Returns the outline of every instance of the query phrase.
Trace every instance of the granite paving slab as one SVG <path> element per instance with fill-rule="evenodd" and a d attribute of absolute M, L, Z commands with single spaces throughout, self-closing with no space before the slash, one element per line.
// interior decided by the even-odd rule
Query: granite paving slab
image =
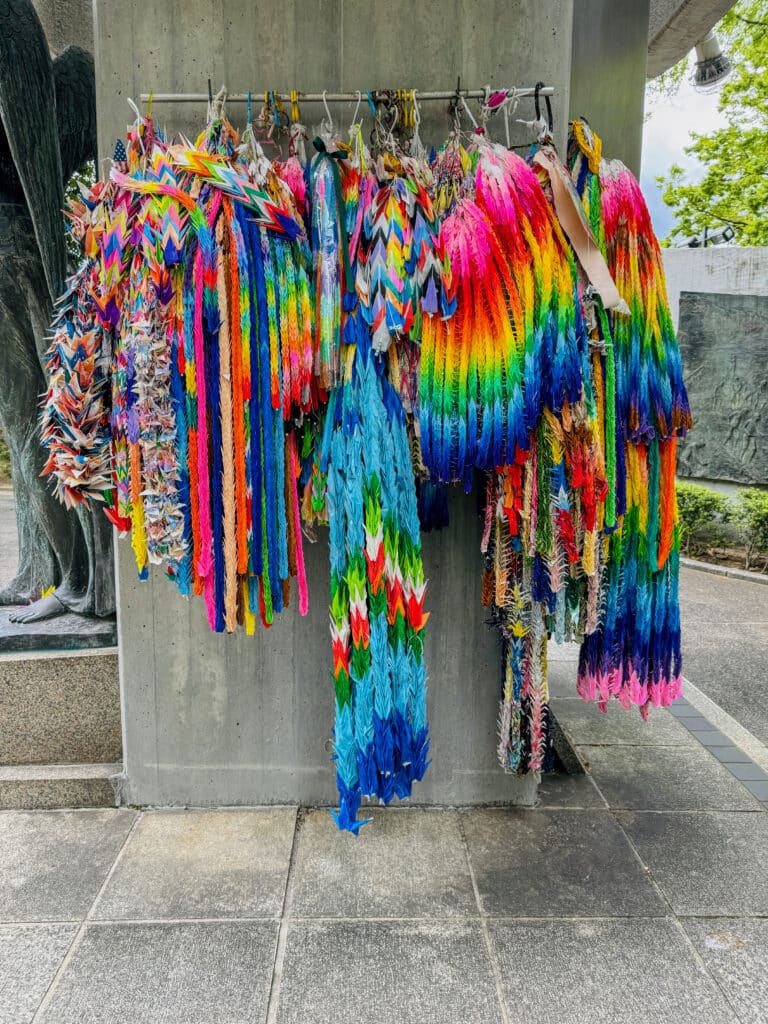
<path fill-rule="evenodd" d="M 745 751 L 731 743 L 724 746 L 716 745 L 711 745 L 707 747 L 708 752 L 722 763 L 727 764 L 741 763 L 744 764 L 753 764 L 752 758 Z"/>
<path fill-rule="evenodd" d="M 0 926 L 0 1024 L 30 1024 L 38 1007 L 78 929 L 78 924 L 67 924 L 11 925 Z"/>
<path fill-rule="evenodd" d="M 706 722 L 702 728 L 697 724 L 690 725 L 690 723 L 686 726 L 690 731 L 692 736 L 697 742 L 705 747 L 721 746 L 729 744 L 729 740 L 726 735 Z"/>
<path fill-rule="evenodd" d="M 463 824 L 484 914 L 503 917 L 618 916 L 664 916 L 666 908 L 623 833 L 608 810 L 549 810 L 489 809 L 465 813 Z"/>
<path fill-rule="evenodd" d="M 157 811 L 142 815 L 94 911 L 97 919 L 174 919 L 220 917 L 269 917 L 281 914 L 296 817 L 296 808 L 263 808 L 243 810 Z"/>
<path fill-rule="evenodd" d="M 728 764 L 728 771 L 737 778 L 743 781 L 768 781 L 768 774 L 764 770 L 754 763 L 747 764 L 735 763 Z"/>
<path fill-rule="evenodd" d="M 684 705 L 678 708 L 677 704 L 673 704 L 668 710 L 671 715 L 682 725 L 687 729 L 695 731 L 711 728 L 711 724 L 708 720 L 701 712 L 697 711 L 690 705 Z"/>
<path fill-rule="evenodd" d="M 759 809 L 754 812 L 663 813 L 649 812 L 617 812 L 616 816 L 676 913 L 683 916 L 768 916 L 768 814 Z"/>
<path fill-rule="evenodd" d="M 0 811 L 0 922 L 73 921 L 84 918 L 103 883 L 136 817 L 135 812 L 127 810 L 98 810 L 38 811 Z"/>
<path fill-rule="evenodd" d="M 509 1024 L 676 1024 L 740 1024 L 715 984 L 699 964 L 679 928 L 671 920 L 493 921 L 488 925 L 499 963 Z"/>
<path fill-rule="evenodd" d="M 361 829 L 358 837 L 340 836 L 328 810 L 308 811 L 300 825 L 297 838 L 292 879 L 291 915 L 299 917 L 440 917 L 477 914 L 477 907 L 457 812 L 418 809 L 366 809 L 364 814 L 374 819 Z"/>
<path fill-rule="evenodd" d="M 550 699 L 579 699 L 577 694 L 576 687 L 578 663 L 578 648 L 575 658 L 571 660 L 562 659 L 550 661 L 548 656 L 548 685 Z"/>
<path fill-rule="evenodd" d="M 603 795 L 612 808 L 658 810 L 754 810 L 758 807 L 754 798 L 734 776 L 704 748 L 698 745 L 692 747 L 629 747 L 579 746 L 578 752 Z"/>
<path fill-rule="evenodd" d="M 605 713 L 601 712 L 596 703 L 590 703 L 577 699 L 556 699 L 552 702 L 555 715 L 571 741 L 578 745 L 665 745 L 692 746 L 696 742 L 689 731 L 664 709 L 651 709 L 648 721 L 644 721 L 636 708 L 623 709 L 616 700 L 609 702 Z"/>
<path fill-rule="evenodd" d="M 762 780 L 744 780 L 743 785 L 756 799 L 764 803 L 768 800 L 768 781 Z"/>
<path fill-rule="evenodd" d="M 683 924 L 697 952 L 723 992 L 736 1010 L 742 1024 L 764 1024 L 768 1015 L 768 919 L 700 918 L 683 920 Z"/>
<path fill-rule="evenodd" d="M 693 707 L 685 696 L 681 696 L 668 708 L 669 713 L 676 717 L 701 717 L 699 712 Z"/>
<path fill-rule="evenodd" d="M 292 921 L 288 934 L 276 1024 L 394 1024 L 498 1024 L 502 1021 L 495 983 L 479 921 L 306 921 Z"/>
<path fill-rule="evenodd" d="M 557 663 L 566 663 L 572 665 L 577 664 L 579 656 L 580 647 L 578 643 L 572 642 L 567 642 L 560 644 L 553 641 L 548 645 L 547 654 L 547 658 L 548 664 Z"/>
<path fill-rule="evenodd" d="M 604 808 L 606 804 L 592 778 L 585 774 L 548 773 L 541 776 L 538 792 L 537 808 Z"/>
<path fill-rule="evenodd" d="M 273 968 L 278 922 L 226 922 L 131 924 L 89 924 L 41 1016 L 40 1024 L 183 1024 L 254 1024 L 265 1019 Z"/>

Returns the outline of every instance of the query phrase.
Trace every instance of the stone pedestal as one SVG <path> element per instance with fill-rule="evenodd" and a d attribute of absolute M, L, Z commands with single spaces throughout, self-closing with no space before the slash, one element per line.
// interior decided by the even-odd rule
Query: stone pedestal
<path fill-rule="evenodd" d="M 115 616 L 101 619 L 69 613 L 52 619 L 29 623 L 16 623 L 9 621 L 13 608 L 0 606 L 0 653 L 15 652 L 72 651 L 117 646 L 117 626 Z"/>
<path fill-rule="evenodd" d="M 0 809 L 106 806 L 115 804 L 115 781 L 121 770 L 122 736 L 116 648 L 71 653 L 20 652 L 0 654 Z"/>

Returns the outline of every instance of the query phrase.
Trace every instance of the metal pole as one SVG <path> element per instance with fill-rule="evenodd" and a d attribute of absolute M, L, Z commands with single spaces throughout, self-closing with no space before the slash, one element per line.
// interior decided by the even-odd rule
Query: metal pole
<path fill-rule="evenodd" d="M 151 96 L 153 103 L 209 103 L 208 93 L 141 93 L 141 102 L 147 103 Z M 300 102 L 355 102 L 361 97 L 355 92 L 298 93 L 296 98 Z M 416 90 L 416 102 L 456 99 L 457 91 L 453 90 L 423 92 Z M 522 98 L 536 95 L 534 86 L 525 88 L 491 89 L 490 94 L 497 92 L 506 92 L 511 96 Z M 458 93 L 466 99 L 483 99 L 486 94 L 486 89 L 462 90 Z M 227 103 L 248 102 L 248 93 L 229 94 L 225 98 Z M 554 86 L 544 86 L 538 91 L 541 96 L 554 96 Z M 275 93 L 280 102 L 291 103 L 291 93 Z M 382 90 L 371 90 L 374 101 L 382 97 Z M 254 90 L 251 95 L 255 98 L 264 95 L 264 91 Z M 361 91 L 362 99 L 366 98 L 366 91 Z"/>

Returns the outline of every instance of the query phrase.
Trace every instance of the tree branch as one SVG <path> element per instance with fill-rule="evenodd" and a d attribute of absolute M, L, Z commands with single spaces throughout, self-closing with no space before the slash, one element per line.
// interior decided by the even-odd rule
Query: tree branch
<path fill-rule="evenodd" d="M 748 25 L 762 27 L 768 27 L 768 22 L 761 20 L 750 19 L 743 16 L 739 14 L 734 12 L 734 17 L 743 23 Z"/>
<path fill-rule="evenodd" d="M 744 227 L 747 222 L 743 221 L 735 220 L 726 217 L 713 211 L 707 211 L 713 219 L 732 226 L 735 227 Z"/>

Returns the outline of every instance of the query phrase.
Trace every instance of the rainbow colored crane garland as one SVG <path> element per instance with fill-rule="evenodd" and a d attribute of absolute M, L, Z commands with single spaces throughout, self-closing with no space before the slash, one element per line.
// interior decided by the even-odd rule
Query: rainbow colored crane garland
<path fill-rule="evenodd" d="M 660 249 L 637 181 L 621 162 L 601 160 L 601 142 L 583 120 L 571 125 L 569 160 L 576 185 L 619 291 L 630 309 L 630 316 L 600 317 L 604 345 L 615 363 L 615 411 L 607 408 L 601 430 L 616 430 L 616 462 L 617 526 L 608 539 L 602 583 L 604 613 L 598 629 L 583 639 L 577 691 L 587 700 L 598 699 L 602 708 L 613 695 L 626 707 L 636 703 L 647 716 L 649 706 L 669 705 L 680 693 L 682 685 L 678 588 L 680 542 L 674 482 L 677 440 L 693 425 L 668 304 Z"/>
<path fill-rule="evenodd" d="M 572 124 L 568 161 L 587 219 L 630 314 L 606 313 L 559 224 L 544 164 L 530 164 L 479 134 L 468 146 L 454 133 L 429 164 L 416 135 L 409 153 L 388 143 L 373 161 L 358 130 L 349 143 L 323 133 L 305 167 L 301 126 L 295 124 L 288 161 L 269 163 L 249 124 L 242 137 L 218 114 L 195 142 L 167 143 L 149 118 L 139 119 L 116 149 L 112 174 L 71 205 L 69 216 L 86 258 L 57 306 L 48 358 L 49 386 L 41 423 L 48 470 L 64 503 L 102 501 L 115 526 L 129 531 L 140 577 L 160 563 L 184 595 L 202 594 L 212 630 L 254 632 L 257 615 L 267 627 L 289 602 L 291 576 L 297 580 L 299 612 L 308 610 L 301 523 L 328 522 L 331 565 L 331 618 L 339 827 L 357 834 L 361 798 L 405 798 L 427 769 L 426 672 L 423 655 L 425 584 L 418 513 L 445 524 L 444 485 L 484 477 L 483 598 L 501 632 L 503 647 L 498 756 L 505 771 L 545 771 L 551 760 L 546 662 L 548 637 L 581 641 L 578 692 L 604 709 L 610 695 L 641 708 L 670 703 L 679 692 L 678 532 L 674 488 L 675 446 L 692 422 L 665 293 L 660 253 L 638 185 L 623 165 L 601 161 L 599 140 L 582 121 Z"/>

